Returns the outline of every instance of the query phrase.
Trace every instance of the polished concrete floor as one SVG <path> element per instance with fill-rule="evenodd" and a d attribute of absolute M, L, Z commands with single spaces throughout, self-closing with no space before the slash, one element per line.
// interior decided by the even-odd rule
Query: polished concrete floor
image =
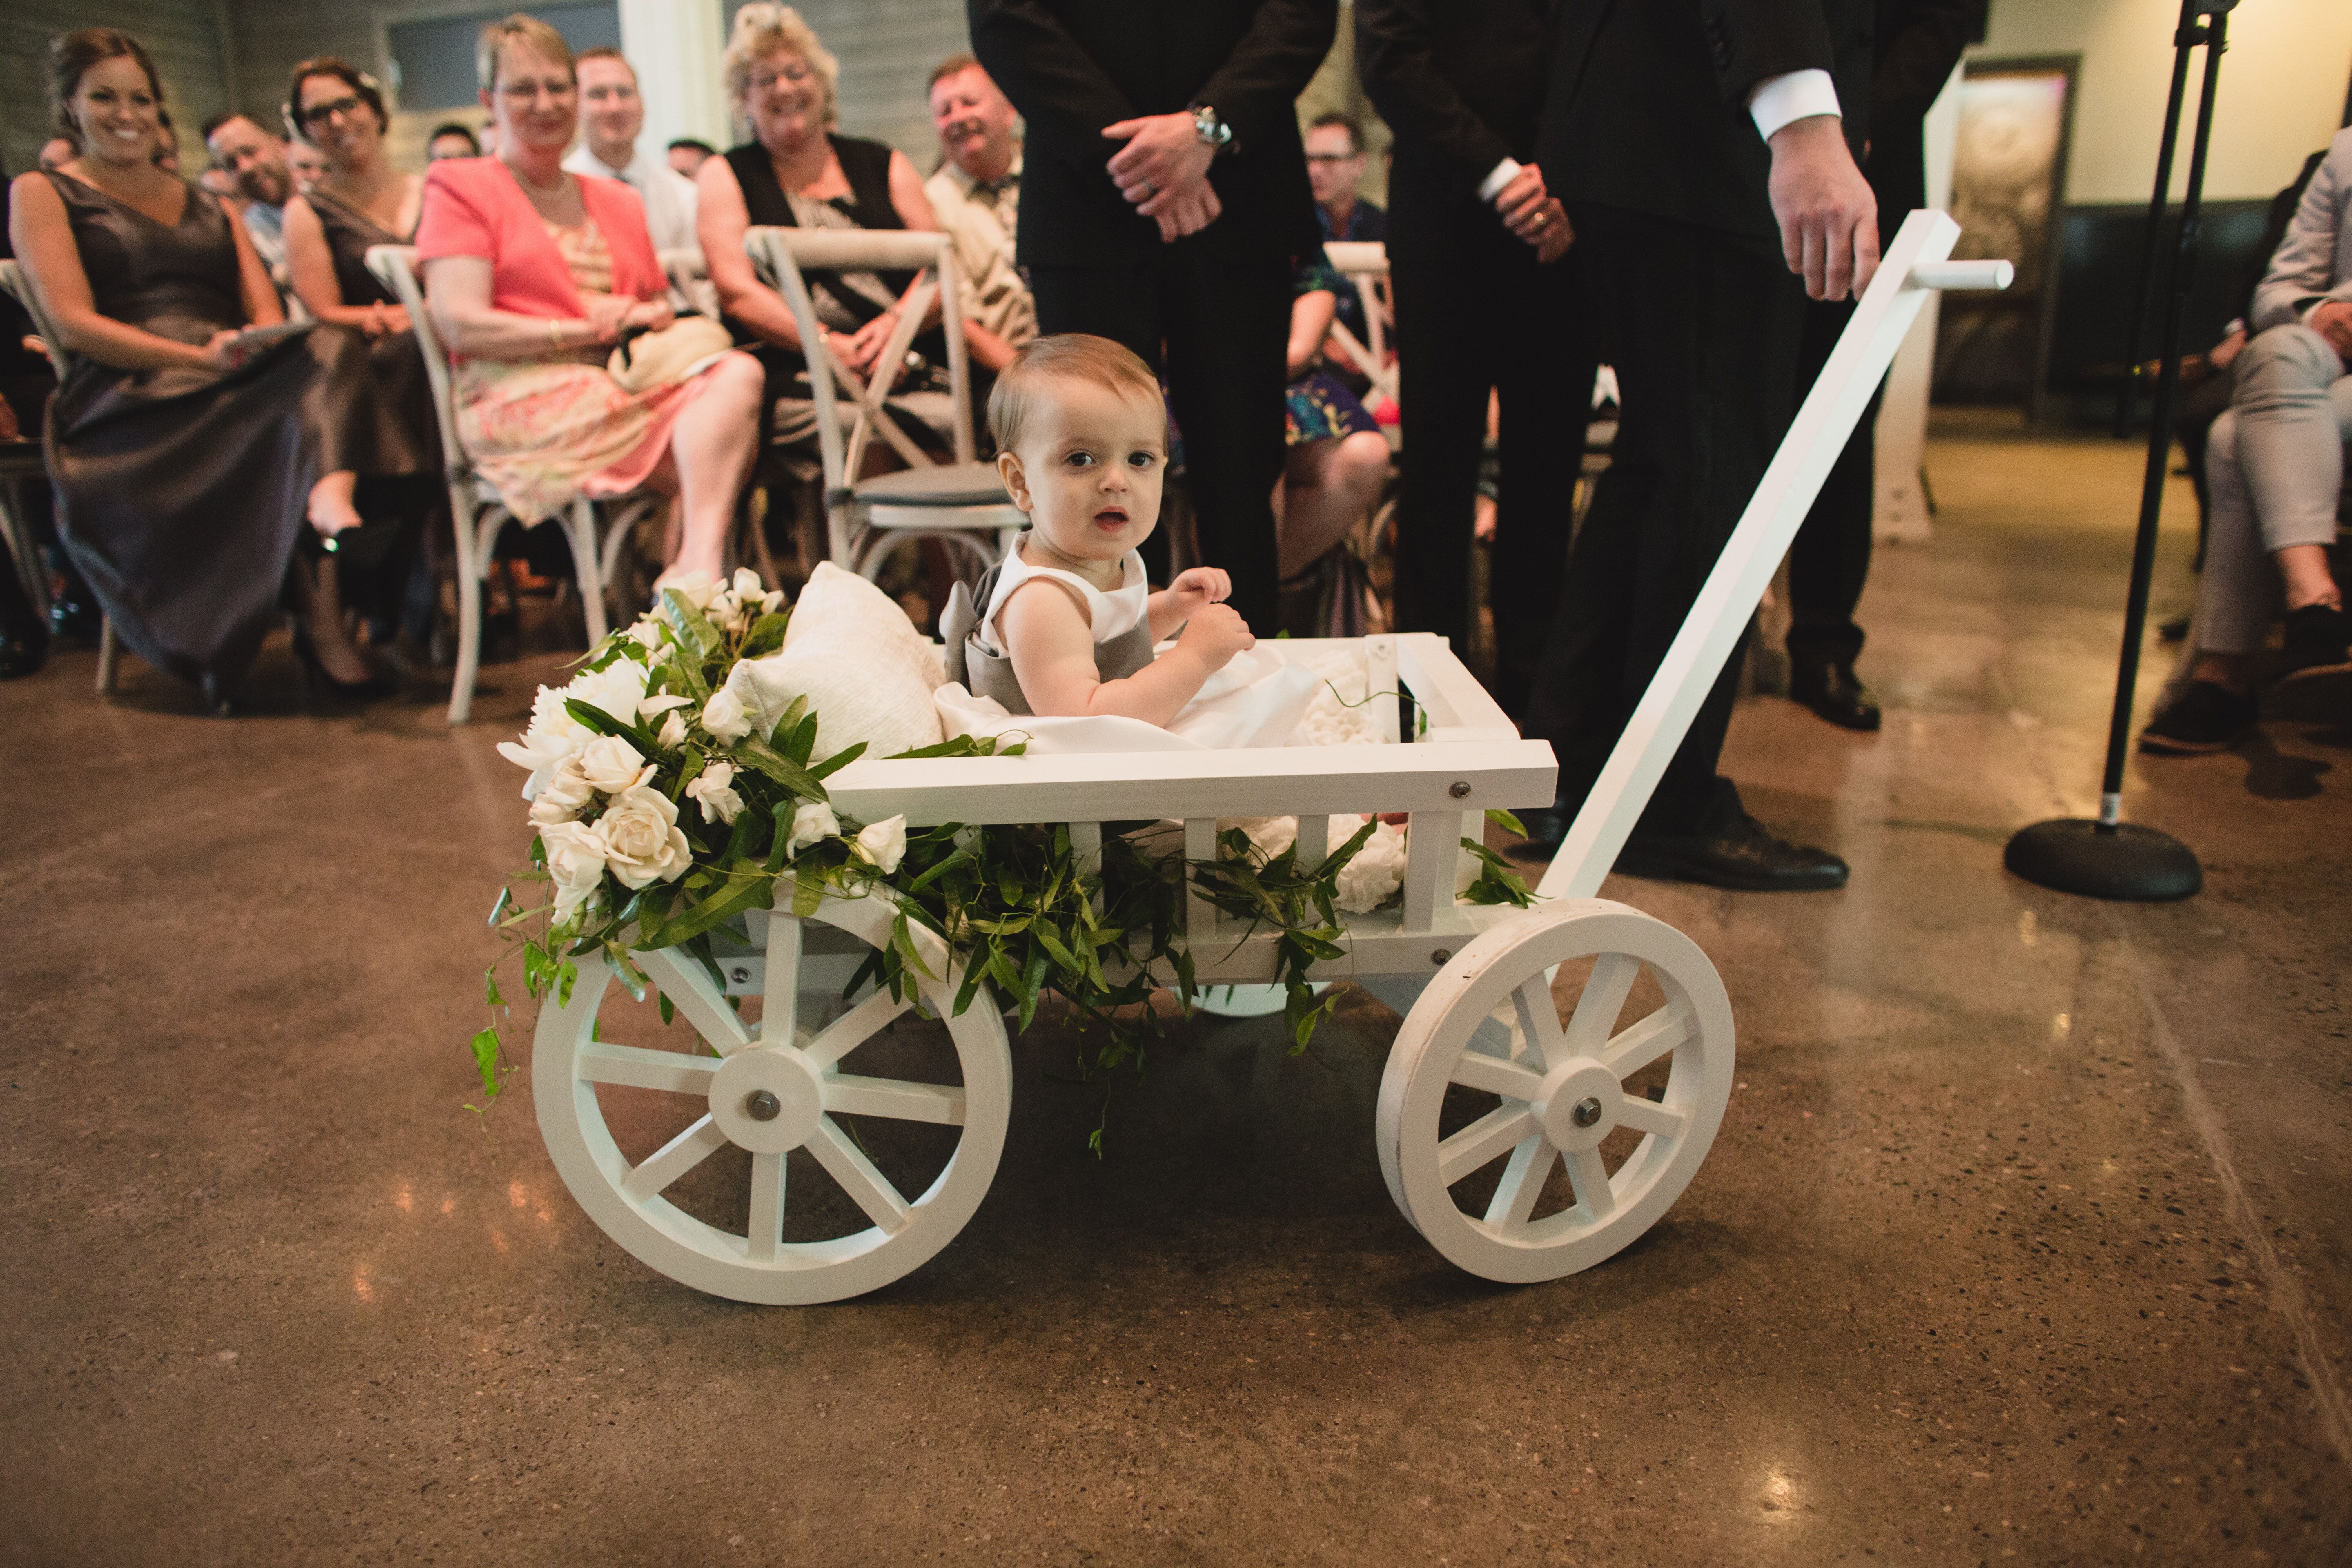
<path fill-rule="evenodd" d="M 1936 540 L 1883 552 L 1864 612 L 1886 730 L 1855 737 L 1770 698 L 1742 708 L 1727 758 L 1758 815 L 1850 857 L 1853 885 L 1832 896 L 1732 895 L 1617 878 L 1607 891 L 1690 932 L 1719 965 L 1739 1018 L 1738 1088 L 1708 1162 L 1667 1218 L 1613 1262 L 1550 1285 L 1499 1289 L 1454 1272 L 1391 1207 L 1372 1152 L 1372 1101 L 1393 1018 L 1360 994 L 1301 1059 L 1264 1023 L 1196 1022 L 1110 1101 L 1108 1159 L 1086 1154 L 1101 1096 L 1069 1080 L 1070 1036 L 1047 1024 L 1016 1045 L 1018 1095 L 1004 1167 L 973 1223 L 927 1268 L 865 1300 L 820 1309 L 751 1309 L 698 1296 L 642 1268 L 594 1229 L 556 1180 L 532 1121 L 527 1073 L 485 1117 L 467 1111 L 490 893 L 522 847 L 516 773 L 493 753 L 554 657 L 493 668 L 474 726 L 451 733 L 425 701 L 309 714 L 283 652 L 269 655 L 251 716 L 221 723 L 135 666 L 115 700 L 92 699 L 87 652 L 0 690 L 0 936 L 7 994 L 0 1148 L 0 1563 L 2340 1563 L 2352 1559 L 2349 1045 L 2352 689 L 2305 689 L 2235 753 L 2133 763 L 2129 816 L 2179 833 L 2205 859 L 2207 891 L 2170 907 L 2104 906 L 2048 893 L 2003 874 L 2000 847 L 2018 824 L 2093 806 L 2137 456 L 2114 443 L 2034 441 L 1980 426 L 1935 444 Z M 2158 607 L 2186 595 L 2186 531 L 2166 535 Z"/>

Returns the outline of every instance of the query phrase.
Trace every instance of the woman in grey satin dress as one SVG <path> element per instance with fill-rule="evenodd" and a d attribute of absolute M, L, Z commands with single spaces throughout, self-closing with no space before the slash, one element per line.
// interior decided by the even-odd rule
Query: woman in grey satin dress
<path fill-rule="evenodd" d="M 12 237 L 21 264 L 72 361 L 48 414 L 46 456 L 59 500 L 59 535 L 129 647 L 160 669 L 203 687 L 208 708 L 223 710 L 278 615 L 290 574 L 306 659 L 335 687 L 358 695 L 382 690 L 345 634 L 331 580 L 303 559 L 362 521 L 352 499 L 359 474 L 411 471 L 416 463 L 395 421 L 377 407 L 362 338 L 332 325 L 256 347 L 238 340 L 246 327 L 278 324 L 284 313 L 247 236 L 213 196 L 154 167 L 162 94 L 152 65 L 135 40 L 111 28 L 66 34 L 51 48 L 51 106 L 83 151 L 61 169 L 22 175 L 13 185 Z"/>

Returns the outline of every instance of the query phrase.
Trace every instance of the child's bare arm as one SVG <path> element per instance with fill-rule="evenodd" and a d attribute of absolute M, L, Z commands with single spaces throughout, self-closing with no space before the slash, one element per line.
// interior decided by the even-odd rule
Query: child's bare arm
<path fill-rule="evenodd" d="M 998 626 L 1023 693 L 1033 711 L 1039 716 L 1123 715 L 1164 728 L 1198 691 L 1210 674 L 1255 641 L 1235 612 L 1218 605 L 1194 612 L 1177 647 L 1129 678 L 1104 682 L 1096 663 L 1092 627 L 1070 594 L 1048 582 L 1021 584 L 1000 610 Z"/>
<path fill-rule="evenodd" d="M 1204 605 L 1227 600 L 1231 594 L 1230 574 L 1220 569 L 1203 567 L 1189 569 L 1176 577 L 1168 589 L 1151 595 L 1146 604 L 1155 643 L 1165 638 L 1171 632 L 1186 622 Z"/>

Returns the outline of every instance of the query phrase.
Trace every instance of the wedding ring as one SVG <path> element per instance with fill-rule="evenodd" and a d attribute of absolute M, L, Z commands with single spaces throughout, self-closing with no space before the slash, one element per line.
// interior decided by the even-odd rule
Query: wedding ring
<path fill-rule="evenodd" d="M 1156 194 L 1156 188 L 1147 182 L 1139 187 L 1139 195 L 1141 200 L 1150 200 Z"/>
<path fill-rule="evenodd" d="M 1549 213 L 1540 212 L 1534 217 L 1534 226 L 1540 228 L 1546 226 L 1549 220 Z"/>

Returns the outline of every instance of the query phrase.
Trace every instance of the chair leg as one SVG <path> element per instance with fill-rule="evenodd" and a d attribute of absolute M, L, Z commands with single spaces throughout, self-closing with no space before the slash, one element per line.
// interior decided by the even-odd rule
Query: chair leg
<path fill-rule="evenodd" d="M 110 695 L 115 690 L 118 659 L 118 643 L 110 616 L 102 616 L 100 631 L 96 690 L 101 696 Z"/>
<path fill-rule="evenodd" d="M 482 635 L 482 582 L 485 570 L 478 528 L 481 520 L 472 500 L 458 484 L 452 484 L 450 491 L 458 595 L 458 642 L 447 720 L 452 726 L 465 724 L 469 717 L 480 659 Z"/>
<path fill-rule="evenodd" d="M 608 631 L 595 527 L 596 517 L 594 504 L 583 496 L 574 499 L 570 517 L 570 534 L 581 593 L 589 646 L 593 647 L 603 641 Z"/>

